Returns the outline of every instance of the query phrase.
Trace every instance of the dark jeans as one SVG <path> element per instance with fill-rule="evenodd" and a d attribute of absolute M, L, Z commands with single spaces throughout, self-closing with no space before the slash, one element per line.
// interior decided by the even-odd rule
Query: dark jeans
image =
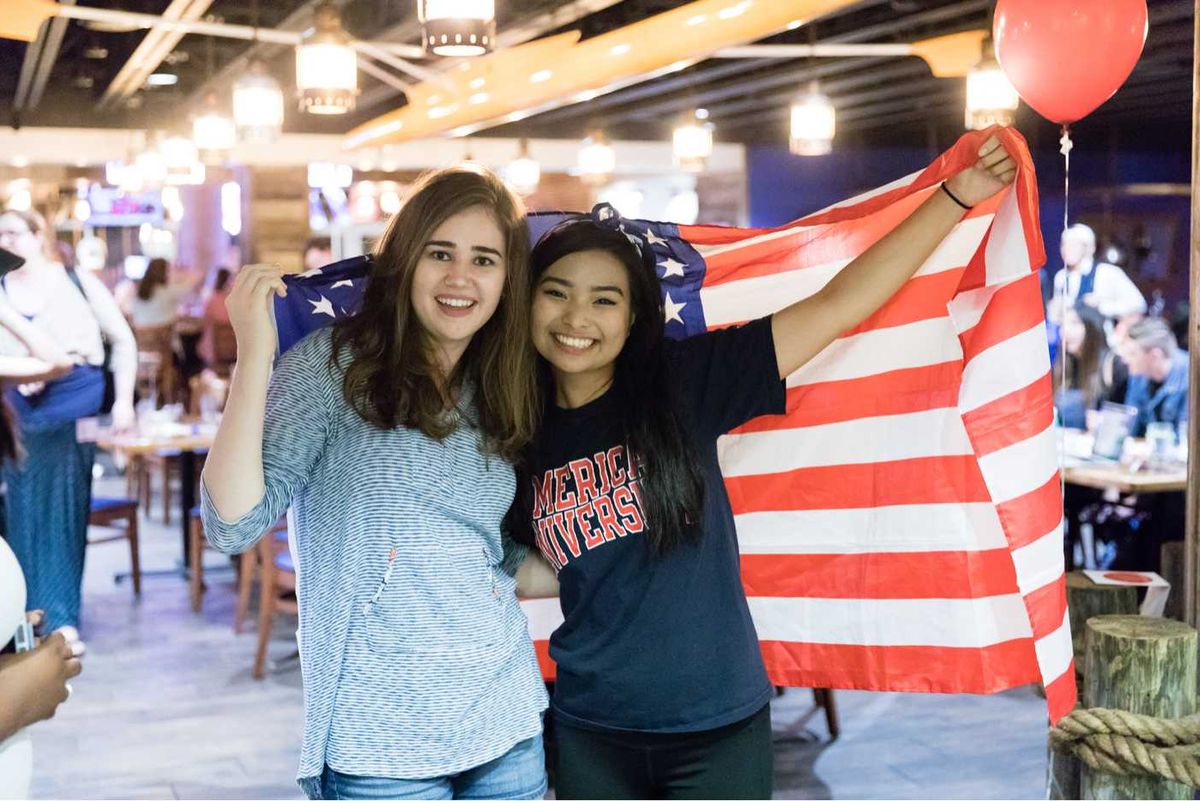
<path fill-rule="evenodd" d="M 628 732 L 605 732 L 582 729 L 556 721 L 555 793 L 558 799 L 770 799 L 772 794 L 773 774 L 770 709 L 768 705 L 748 718 L 714 730 L 674 734 Z"/>

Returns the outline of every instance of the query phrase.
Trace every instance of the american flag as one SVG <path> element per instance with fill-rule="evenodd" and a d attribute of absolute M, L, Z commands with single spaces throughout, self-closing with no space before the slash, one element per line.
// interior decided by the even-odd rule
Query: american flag
<path fill-rule="evenodd" d="M 743 581 L 771 679 L 776 685 L 894 691 L 992 693 L 1029 683 L 1044 683 L 1050 717 L 1056 721 L 1075 704 L 1074 666 L 1065 595 L 1061 495 L 1045 324 L 1037 272 L 1044 260 L 1032 159 L 1019 133 L 1002 130 L 967 134 L 928 168 L 779 228 L 743 229 L 624 220 L 624 227 L 650 244 L 658 262 L 669 336 L 680 338 L 764 316 L 818 291 L 845 265 L 905 218 L 949 176 L 969 165 L 989 132 L 999 135 L 1020 166 L 1014 186 L 968 213 L 909 282 L 883 307 L 788 378 L 788 414 L 754 420 L 720 440 L 721 462 L 738 528 Z M 289 296 L 275 301 L 281 348 L 356 308 L 369 263 L 360 257 L 292 279 Z M 554 675 L 546 641 L 562 619 L 557 598 L 523 601 L 544 673 Z M 537 214 L 529 218 L 533 237 L 570 215 Z"/>

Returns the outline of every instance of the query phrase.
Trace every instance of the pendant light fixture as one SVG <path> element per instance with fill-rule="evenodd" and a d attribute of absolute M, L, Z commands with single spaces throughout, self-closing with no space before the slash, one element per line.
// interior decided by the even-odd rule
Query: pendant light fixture
<path fill-rule="evenodd" d="M 1019 95 L 999 65 L 994 55 L 992 40 L 989 35 L 983 42 L 980 62 L 968 74 L 966 80 L 966 93 L 967 97 L 964 124 L 968 130 L 981 130 L 994 125 L 1012 125 L 1019 102 Z"/>
<path fill-rule="evenodd" d="M 296 49 L 296 84 L 301 110 L 315 114 L 329 115 L 344 114 L 354 109 L 357 95 L 357 59 L 355 50 L 350 46 L 350 38 L 343 28 L 339 8 L 331 2 L 323 2 L 314 11 L 314 26 L 303 34 L 301 42 Z"/>
<path fill-rule="evenodd" d="M 193 119 L 193 141 L 200 155 L 201 161 L 206 164 L 213 165 L 222 163 L 236 143 L 236 130 L 233 120 L 219 109 L 216 93 L 209 93 L 206 98 L 203 112 Z"/>
<path fill-rule="evenodd" d="M 427 51 L 440 56 L 459 57 L 470 57 L 484 55 L 492 51 L 495 41 L 495 0 L 418 0 L 418 16 L 422 26 L 422 39 Z"/>
<path fill-rule="evenodd" d="M 584 139 L 578 156 L 578 168 L 581 179 L 586 183 L 593 186 L 605 184 L 610 180 L 615 170 L 615 151 L 601 132 L 594 132 Z"/>
<path fill-rule="evenodd" d="M 821 92 L 818 83 L 814 81 L 807 92 L 798 99 L 791 108 L 789 149 L 792 154 L 804 156 L 818 156 L 830 153 L 836 130 L 836 112 L 829 98 Z"/>
<path fill-rule="evenodd" d="M 686 121 L 673 131 L 673 152 L 676 166 L 686 172 L 702 172 L 713 150 L 713 132 L 711 123 L 706 122 L 708 113 L 698 110 Z"/>
<path fill-rule="evenodd" d="M 281 133 L 284 116 L 284 104 L 283 93 L 279 83 L 269 74 L 263 61 L 255 58 L 250 64 L 248 71 L 234 83 L 232 100 L 234 121 L 240 138 L 245 142 L 266 143 L 276 140 Z M 256 42 L 260 21 L 258 0 L 251 2 Z"/>
<path fill-rule="evenodd" d="M 521 139 L 518 158 L 507 165 L 504 171 L 504 179 L 513 190 L 521 195 L 529 195 L 536 192 L 540 183 L 541 171 L 540 163 L 530 157 L 528 139 Z"/>
<path fill-rule="evenodd" d="M 233 88 L 233 106 L 234 120 L 242 141 L 261 143 L 274 141 L 281 133 L 284 115 L 283 93 L 278 81 L 268 74 L 262 61 L 254 60 L 248 72 L 238 79 Z"/>

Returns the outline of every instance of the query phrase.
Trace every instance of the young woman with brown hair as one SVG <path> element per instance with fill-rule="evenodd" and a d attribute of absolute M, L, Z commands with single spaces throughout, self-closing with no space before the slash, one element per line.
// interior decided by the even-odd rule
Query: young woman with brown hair
<path fill-rule="evenodd" d="M 547 702 L 525 618 L 517 603 L 499 528 L 516 490 L 511 461 L 532 435 L 535 420 L 533 358 L 528 329 L 528 238 L 521 204 L 494 175 L 466 167 L 436 172 L 418 183 L 376 250 L 361 313 L 306 337 L 283 356 L 270 374 L 278 340 L 269 314 L 273 295 L 286 293 L 279 268 L 252 265 L 240 273 L 227 303 L 240 351 L 224 419 L 203 473 L 204 522 L 210 541 L 224 551 L 245 551 L 290 506 L 294 508 L 306 722 L 299 781 L 311 798 L 540 798 L 545 788 L 540 716 Z"/>

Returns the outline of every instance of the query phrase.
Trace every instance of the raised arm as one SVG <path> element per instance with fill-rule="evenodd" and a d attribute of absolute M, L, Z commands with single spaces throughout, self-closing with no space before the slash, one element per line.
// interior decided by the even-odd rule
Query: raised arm
<path fill-rule="evenodd" d="M 851 262 L 817 293 L 782 310 L 773 316 L 772 325 L 780 378 L 789 376 L 846 331 L 855 327 L 878 309 L 910 279 L 960 220 L 966 211 L 954 198 L 971 207 L 996 194 L 1015 179 L 1016 164 L 997 139 L 992 137 L 980 148 L 977 163 L 946 180 L 943 190 L 936 191 L 903 222 Z"/>
<path fill-rule="evenodd" d="M 113 425 L 120 429 L 131 428 L 135 422 L 133 399 L 137 368 L 137 345 L 132 331 L 112 294 L 104 284 L 92 274 L 80 271 L 79 277 L 99 326 L 111 347 L 111 365 L 114 383 Z"/>
<path fill-rule="evenodd" d="M 273 295 L 286 295 L 281 269 L 272 265 L 249 265 L 240 272 L 226 301 L 227 308 L 237 341 L 237 359 L 221 424 L 205 464 L 203 475 L 204 486 L 218 514 L 226 520 L 235 520 L 247 515 L 264 497 L 263 436 L 268 384 L 278 342 L 270 312 Z"/>

